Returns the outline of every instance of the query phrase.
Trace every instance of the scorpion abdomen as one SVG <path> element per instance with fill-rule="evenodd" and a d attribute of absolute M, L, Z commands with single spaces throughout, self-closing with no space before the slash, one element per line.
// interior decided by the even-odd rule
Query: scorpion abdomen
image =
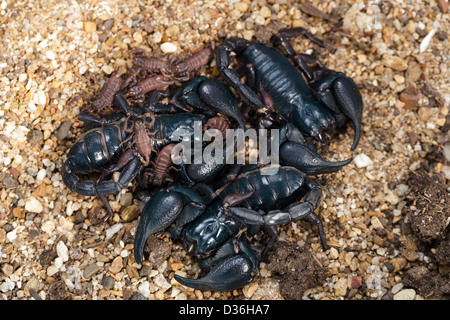
<path fill-rule="evenodd" d="M 259 43 L 252 43 L 243 53 L 243 63 L 252 65 L 255 73 L 255 83 L 258 83 L 260 87 L 254 89 L 262 90 L 270 96 L 282 116 L 289 121 L 294 123 L 298 128 L 312 136 L 317 136 L 321 127 L 329 127 L 333 120 L 326 108 L 321 108 L 313 94 L 313 93 L 304 77 L 292 63 L 276 49 Z"/>
<path fill-rule="evenodd" d="M 227 195 L 232 194 L 237 192 L 243 194 L 253 192 L 253 194 L 241 203 L 240 206 L 249 208 L 265 210 L 271 210 L 285 206 L 283 199 L 290 201 L 292 196 L 300 192 L 300 187 L 303 185 L 305 174 L 295 168 L 289 167 L 278 168 L 279 172 L 275 174 L 264 174 L 259 170 L 251 171 L 240 176 L 234 183 L 229 185 L 222 190 L 218 191 L 220 199 L 224 199 Z"/>

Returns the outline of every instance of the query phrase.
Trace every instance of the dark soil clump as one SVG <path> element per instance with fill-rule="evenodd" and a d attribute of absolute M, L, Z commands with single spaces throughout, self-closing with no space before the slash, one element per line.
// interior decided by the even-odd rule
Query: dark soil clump
<path fill-rule="evenodd" d="M 416 239 L 417 245 L 428 259 L 421 259 L 416 261 L 412 264 L 410 269 L 406 271 L 403 277 L 403 284 L 408 287 L 414 288 L 423 297 L 449 295 L 450 293 L 450 280 L 448 276 L 450 272 L 450 228 L 448 228 L 450 220 L 450 205 L 448 193 L 444 178 L 438 174 L 429 174 L 424 170 L 418 170 L 417 172 L 413 172 L 407 182 L 410 188 L 411 192 L 407 197 L 409 204 L 406 214 L 405 222 L 410 226 L 410 235 Z"/>
<path fill-rule="evenodd" d="M 421 170 L 412 174 L 408 181 L 411 192 L 409 198 L 413 205 L 409 207 L 407 214 L 407 221 L 410 223 L 412 230 L 419 238 L 422 242 L 430 243 L 435 240 L 442 241 L 446 233 L 445 231 L 450 221 L 450 206 L 449 197 L 447 192 L 444 178 L 439 175 L 429 176 L 426 172 Z"/>
<path fill-rule="evenodd" d="M 317 286 L 322 285 L 326 278 L 326 269 L 322 267 L 310 251 L 306 250 L 302 250 L 297 247 L 292 246 L 284 242 L 279 241 L 274 246 L 273 250 L 270 251 L 268 258 L 267 269 L 270 270 L 275 278 L 279 279 L 280 293 L 287 300 L 300 299 L 305 291 L 310 288 Z"/>

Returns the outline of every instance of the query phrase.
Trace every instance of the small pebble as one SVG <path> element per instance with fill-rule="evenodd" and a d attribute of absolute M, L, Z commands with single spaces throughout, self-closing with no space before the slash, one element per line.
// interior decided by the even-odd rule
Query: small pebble
<path fill-rule="evenodd" d="M 414 34 L 416 30 L 416 28 L 415 24 L 413 20 L 409 20 L 408 24 L 406 26 L 407 31 L 411 34 Z"/>
<path fill-rule="evenodd" d="M 424 38 L 421 43 L 419 48 L 419 52 L 422 53 L 427 49 L 430 43 L 432 38 L 436 32 L 437 31 L 436 29 L 432 29 Z"/>
<path fill-rule="evenodd" d="M 246 12 L 248 10 L 249 6 L 247 2 L 242 1 L 235 3 L 235 7 L 238 11 L 242 12 Z"/>
<path fill-rule="evenodd" d="M 121 271 L 123 267 L 123 260 L 121 256 L 117 256 L 113 261 L 110 267 L 109 266 L 109 271 L 114 274 L 115 274 Z"/>
<path fill-rule="evenodd" d="M 42 224 L 41 229 L 41 230 L 45 232 L 50 236 L 56 227 L 55 223 L 52 221 L 46 221 Z"/>
<path fill-rule="evenodd" d="M 260 16 L 264 18 L 269 18 L 271 15 L 271 10 L 266 6 L 262 6 L 259 12 Z"/>
<path fill-rule="evenodd" d="M 359 168 L 363 168 L 373 164 L 373 161 L 365 154 L 360 154 L 356 156 L 353 158 L 355 165 Z"/>
<path fill-rule="evenodd" d="M 343 297 L 346 295 L 347 291 L 348 283 L 348 279 L 346 278 L 339 278 L 334 285 L 333 289 L 334 289 L 335 294 L 338 296 Z"/>
<path fill-rule="evenodd" d="M 394 267 L 393 272 L 397 272 L 401 270 L 406 267 L 407 263 L 407 260 L 403 257 L 395 257 L 388 262 Z"/>
<path fill-rule="evenodd" d="M 115 70 L 113 66 L 109 65 L 106 65 L 101 68 L 104 73 L 108 75 L 112 74 Z"/>
<path fill-rule="evenodd" d="M 128 222 L 135 220 L 140 216 L 138 215 L 142 212 L 139 209 L 139 207 L 135 205 L 131 205 L 131 206 L 125 208 L 120 215 L 123 221 Z"/>
<path fill-rule="evenodd" d="M 96 31 L 96 23 L 92 21 L 84 21 L 83 23 L 83 27 L 84 31 L 88 33 L 92 33 L 92 32 Z"/>
<path fill-rule="evenodd" d="M 383 55 L 382 60 L 382 64 L 387 67 L 391 68 L 398 71 L 403 71 L 407 69 L 408 67 L 408 65 L 406 61 L 399 57 L 391 55 Z"/>
<path fill-rule="evenodd" d="M 113 289 L 115 282 L 115 281 L 113 277 L 108 275 L 102 279 L 102 285 L 104 289 L 109 290 Z"/>
<path fill-rule="evenodd" d="M 396 300 L 414 300 L 416 296 L 416 293 L 414 289 L 404 289 L 395 294 L 394 295 L 393 299 Z"/>
<path fill-rule="evenodd" d="M 433 108 L 425 107 L 420 107 L 418 110 L 417 115 L 418 113 L 418 119 L 422 121 L 426 122 L 431 119 L 435 112 Z"/>
<path fill-rule="evenodd" d="M 446 160 L 446 161 L 450 163 L 450 142 L 449 142 L 445 144 L 443 150 L 443 154 Z"/>
<path fill-rule="evenodd" d="M 419 98 L 417 95 L 416 91 L 415 86 L 411 84 L 410 86 L 403 91 L 400 95 L 400 101 L 404 102 L 405 104 L 405 108 L 409 109 L 410 110 L 414 110 L 416 109 Z"/>
<path fill-rule="evenodd" d="M 55 134 L 58 140 L 62 140 L 66 138 L 68 135 L 70 131 L 71 125 L 72 127 L 72 122 L 69 120 L 65 121 L 64 121 L 56 131 Z"/>
<path fill-rule="evenodd" d="M 138 31 L 134 33 L 133 36 L 133 40 L 137 43 L 141 43 L 143 40 L 142 33 Z"/>
<path fill-rule="evenodd" d="M 165 53 L 173 53 L 177 52 L 177 46 L 175 44 L 168 42 L 164 42 L 160 47 L 161 51 Z"/>
<path fill-rule="evenodd" d="M 377 229 L 383 229 L 384 227 L 382 223 L 381 222 L 378 217 L 373 216 L 371 219 L 371 223 L 374 228 Z"/>
<path fill-rule="evenodd" d="M 43 209 L 43 207 L 41 203 L 33 196 L 32 196 L 28 198 L 25 204 L 25 210 L 29 212 L 36 213 L 41 213 Z"/>
<path fill-rule="evenodd" d="M 56 251 L 59 258 L 60 257 L 64 263 L 65 262 L 68 261 L 69 257 L 69 252 L 67 247 L 63 241 L 59 241 L 56 247 Z"/>
<path fill-rule="evenodd" d="M 443 14 L 447 13 L 449 7 L 449 3 L 448 0 L 437 0 L 437 3 L 440 10 Z"/>
<path fill-rule="evenodd" d="M 87 265 L 83 272 L 83 276 L 86 280 L 90 280 L 93 276 L 99 272 L 100 268 L 97 264 L 94 263 Z"/>
<path fill-rule="evenodd" d="M 106 240 L 108 240 L 112 238 L 114 234 L 115 234 L 121 230 L 123 226 L 123 225 L 119 223 L 120 224 L 115 224 L 106 230 Z"/>
<path fill-rule="evenodd" d="M 163 274 L 159 273 L 153 279 L 154 283 L 163 290 L 163 293 L 171 287 L 171 284 L 164 278 Z"/>
<path fill-rule="evenodd" d="M 242 290 L 246 298 L 251 298 L 254 294 L 258 288 L 259 287 L 258 283 L 254 282 L 252 282 L 252 283 L 244 287 Z"/>

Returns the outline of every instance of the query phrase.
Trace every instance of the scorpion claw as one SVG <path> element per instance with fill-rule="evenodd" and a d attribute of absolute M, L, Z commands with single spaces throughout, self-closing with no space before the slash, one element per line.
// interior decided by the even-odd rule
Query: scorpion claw
<path fill-rule="evenodd" d="M 161 189 L 146 203 L 142 211 L 141 217 L 137 229 L 134 242 L 134 253 L 136 261 L 141 264 L 143 261 L 143 254 L 145 245 L 148 237 L 151 235 L 164 230 L 176 219 L 182 210 L 181 205 L 182 200 L 180 195 L 176 193 L 168 193 L 165 189 Z"/>
<path fill-rule="evenodd" d="M 253 280 L 258 270 L 259 262 L 252 248 L 241 241 L 236 239 L 231 239 L 222 246 L 214 256 L 204 259 L 213 266 L 203 278 L 195 279 L 186 278 L 175 274 L 175 280 L 186 286 L 201 290 L 224 291 L 230 291 L 244 287 Z"/>
<path fill-rule="evenodd" d="M 280 148 L 280 158 L 282 165 L 288 166 L 292 166 L 307 174 L 315 175 L 340 171 L 339 170 L 344 166 L 351 162 L 352 158 L 342 161 L 334 162 L 330 162 L 324 159 L 316 152 L 307 147 L 306 145 L 288 141 L 283 144 Z"/>
<path fill-rule="evenodd" d="M 204 278 L 194 279 L 186 278 L 175 274 L 174 277 L 177 281 L 183 285 L 201 290 L 224 291 L 232 291 L 243 287 L 249 283 L 254 279 L 256 272 L 255 267 L 250 258 L 242 254 L 238 254 L 227 258 L 223 260 L 211 269 L 211 270 Z"/>
<path fill-rule="evenodd" d="M 175 185 L 167 189 L 161 189 L 153 195 L 143 208 L 141 218 L 136 232 L 134 244 L 134 253 L 136 261 L 141 264 L 143 261 L 143 253 L 147 238 L 151 235 L 164 230 L 177 220 L 177 226 L 181 227 L 185 224 L 193 220 L 204 211 L 204 204 L 199 196 L 189 189 Z"/>

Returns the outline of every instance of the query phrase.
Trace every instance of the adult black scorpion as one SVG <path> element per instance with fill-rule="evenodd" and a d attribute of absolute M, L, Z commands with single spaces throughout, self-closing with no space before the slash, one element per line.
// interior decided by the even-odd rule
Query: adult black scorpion
<path fill-rule="evenodd" d="M 184 247 L 188 252 L 202 256 L 201 267 L 211 271 L 202 279 L 188 279 L 175 274 L 175 279 L 184 285 L 203 290 L 230 291 L 244 286 L 253 280 L 259 267 L 259 259 L 272 247 L 277 235 L 276 226 L 303 219 L 317 226 L 323 249 L 327 251 L 326 237 L 320 219 L 314 212 L 320 202 L 322 191 L 318 183 L 294 167 L 281 167 L 276 169 L 276 173 L 264 172 L 264 168 L 241 174 L 237 179 L 216 192 L 217 196 L 209 205 L 196 193 L 188 188 L 177 185 L 159 191 L 145 204 L 135 237 L 134 248 L 136 261 L 142 264 L 144 246 L 149 235 L 165 230 L 175 221 L 175 226 L 172 230 L 172 237 L 177 238 L 182 237 Z M 238 238 L 243 229 L 248 228 L 247 235 L 252 237 L 262 226 L 271 234 L 271 238 L 262 253 L 256 251 Z"/>
<path fill-rule="evenodd" d="M 304 134 L 320 141 L 325 140 L 325 133 L 335 126 L 342 126 L 348 117 L 354 125 L 355 134 L 351 149 L 355 149 L 359 140 L 363 103 L 361 95 L 355 83 L 343 73 L 327 69 L 316 56 L 296 53 L 286 38 L 304 35 L 317 45 L 323 46 L 323 42 L 316 38 L 303 28 L 283 29 L 278 34 L 272 38 L 274 43 L 280 45 L 296 65 L 275 48 L 261 43 L 255 43 L 239 38 L 226 39 L 218 48 L 216 60 L 218 69 L 225 80 L 235 89 L 246 104 L 255 109 L 276 109 L 281 117 L 294 125 Z M 236 53 L 238 57 L 242 57 L 243 63 L 239 73 L 229 67 L 231 62 L 230 52 Z M 246 74 L 246 84 L 241 83 L 240 78 Z M 255 92 L 261 93 L 264 104 Z M 314 73 L 314 68 L 319 69 Z"/>

